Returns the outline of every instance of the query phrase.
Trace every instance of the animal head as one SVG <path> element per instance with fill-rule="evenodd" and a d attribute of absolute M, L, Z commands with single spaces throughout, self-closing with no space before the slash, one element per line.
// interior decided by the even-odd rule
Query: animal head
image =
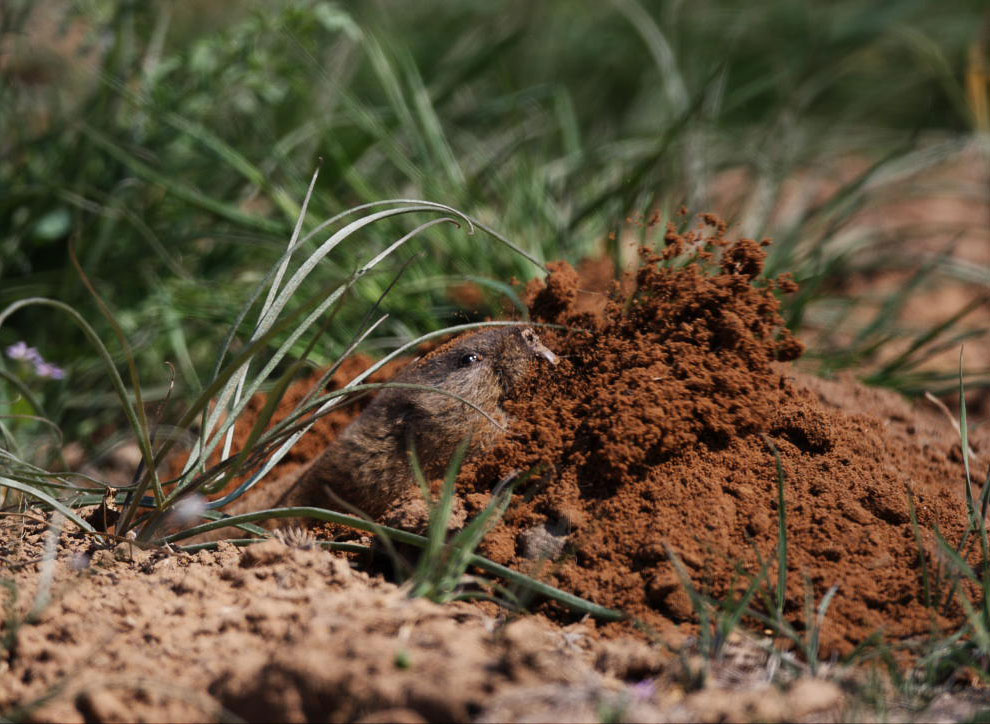
<path fill-rule="evenodd" d="M 361 445 L 397 446 L 397 451 L 413 444 L 428 476 L 442 474 L 456 446 L 465 439 L 472 439 L 475 450 L 487 447 L 506 429 L 508 417 L 501 403 L 517 394 L 521 383 L 540 358 L 556 365 L 557 358 L 541 341 L 536 333 L 528 327 L 513 326 L 490 329 L 456 338 L 406 367 L 393 381 L 397 383 L 413 384 L 443 391 L 397 388 L 383 390 L 355 423 L 343 433 L 341 440 L 358 440 Z M 404 455 L 393 458 L 404 462 Z"/>
<path fill-rule="evenodd" d="M 512 396 L 535 362 L 541 358 L 555 365 L 558 358 L 542 342 L 534 330 L 528 327 L 513 326 L 487 330 L 460 337 L 432 352 L 403 372 L 402 377 L 418 383 L 439 388 L 468 400 L 484 408 L 491 407 Z M 448 402 L 457 404 L 457 400 L 447 397 Z"/>

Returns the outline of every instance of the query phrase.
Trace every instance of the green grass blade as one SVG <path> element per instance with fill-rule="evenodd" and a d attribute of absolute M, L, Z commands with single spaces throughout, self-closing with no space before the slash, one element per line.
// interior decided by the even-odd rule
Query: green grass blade
<path fill-rule="evenodd" d="M 227 543 L 238 547 L 242 547 L 260 543 L 268 538 L 256 538 L 225 539 L 219 541 L 207 542 L 182 546 L 176 546 L 177 550 L 187 553 L 193 553 L 203 550 L 216 550 L 220 542 Z M 354 543 L 335 541 L 325 541 L 319 540 L 314 543 L 321 548 L 335 551 L 367 554 L 372 550 L 370 546 Z"/>
<path fill-rule="evenodd" d="M 170 111 L 161 114 L 162 120 L 197 141 L 210 150 L 229 167 L 243 176 L 251 183 L 265 191 L 287 220 L 300 218 L 306 214 L 286 191 L 273 185 L 266 174 L 259 168 L 253 164 L 241 153 L 203 126 Z"/>
<path fill-rule="evenodd" d="M 778 543 L 777 547 L 778 569 L 778 578 L 775 607 L 778 619 L 783 621 L 783 611 L 787 588 L 787 567 L 788 557 L 787 522 L 785 491 L 786 478 L 780 453 L 769 437 L 763 435 L 764 440 L 774 455 L 776 466 L 778 485 Z"/>
<path fill-rule="evenodd" d="M 19 377 L 0 367 L 0 378 L 9 383 L 25 400 L 39 417 L 48 418 L 41 404 L 35 396 Z"/>
<path fill-rule="evenodd" d="M 273 234 L 282 234 L 286 229 L 284 224 L 242 212 L 234 206 L 209 197 L 201 191 L 183 184 L 164 174 L 160 173 L 122 149 L 108 137 L 91 126 L 83 124 L 82 129 L 86 136 L 115 159 L 126 166 L 145 180 L 163 187 L 171 194 L 184 201 L 242 226 Z"/>
<path fill-rule="evenodd" d="M 286 422 L 293 420 L 296 416 L 311 400 L 319 390 L 324 389 L 330 380 L 336 373 L 345 360 L 349 358 L 371 333 L 388 318 L 387 314 L 380 316 L 376 321 L 372 322 L 372 318 L 377 314 L 385 297 L 389 294 L 413 262 L 414 257 L 407 260 L 402 266 L 366 313 L 359 327 L 360 331 L 351 341 L 335 362 L 322 374 L 320 378 L 312 388 L 303 398 L 290 415 L 286 418 Z M 285 449 L 291 448 L 298 436 L 304 433 L 307 427 L 286 443 Z M 282 456 L 276 453 L 276 462 Z"/>
<path fill-rule="evenodd" d="M 959 372 L 958 376 L 959 382 L 958 388 L 960 403 L 960 433 L 966 482 L 966 501 L 973 526 L 978 527 L 977 507 L 974 500 L 969 455 L 967 410 L 966 408 L 965 387 L 963 379 L 963 348 L 959 350 Z"/>
<path fill-rule="evenodd" d="M 708 607 L 701 594 L 697 591 L 683 562 L 673 549 L 665 542 L 664 547 L 668 557 L 683 587 L 689 596 L 692 606 L 699 618 L 699 627 L 700 645 L 703 652 L 711 652 L 713 642 Z"/>
<path fill-rule="evenodd" d="M 909 487 L 907 491 L 909 517 L 911 522 L 913 533 L 918 550 L 919 566 L 921 570 L 922 586 L 925 606 L 930 609 L 934 610 L 938 605 L 938 601 L 933 597 L 927 558 L 924 547 L 923 539 L 917 517 L 913 494 Z"/>
<path fill-rule="evenodd" d="M 428 535 L 427 558 L 431 561 L 437 560 L 447 535 L 447 531 L 453 508 L 455 482 L 464 459 L 467 453 L 470 440 L 464 440 L 457 447 L 451 459 L 445 474 L 439 499 L 431 511 Z"/>
<path fill-rule="evenodd" d="M 447 139 L 441 122 L 426 87 L 415 63 L 408 54 L 404 54 L 402 65 L 410 87 L 413 105 L 423 137 L 434 163 L 443 169 L 447 182 L 456 188 L 463 187 L 466 181 L 465 176 Z"/>
<path fill-rule="evenodd" d="M 875 384 L 909 365 L 914 354 L 952 327 L 971 312 L 990 302 L 990 297 L 983 296 L 975 298 L 958 311 L 942 322 L 935 325 L 916 338 L 906 350 L 867 378 L 868 384 Z"/>
<path fill-rule="evenodd" d="M 826 615 L 834 597 L 838 592 L 839 588 L 839 584 L 833 584 L 826 592 L 819 604 L 809 637 L 807 658 L 812 671 L 812 675 L 817 675 L 821 631 L 824 625 Z"/>
<path fill-rule="evenodd" d="M 685 81 L 679 67 L 671 45 L 651 15 L 635 0 L 613 0 L 613 4 L 641 36 L 651 54 L 664 87 L 669 105 L 673 112 L 678 114 L 683 113 L 688 109 L 690 101 Z"/>
<path fill-rule="evenodd" d="M 979 536 L 984 574 L 981 584 L 986 586 L 986 570 L 990 563 L 990 544 L 985 518 L 982 512 L 986 508 L 983 500 L 986 496 L 986 491 L 981 491 L 981 502 L 978 507 L 973 496 L 968 427 L 967 410 L 963 369 L 963 349 L 961 346 L 959 354 L 959 376 L 960 434 L 962 451 L 966 480 L 966 487 L 967 505 L 969 509 L 971 527 Z M 984 607 L 990 607 L 990 603 L 984 598 Z"/>
<path fill-rule="evenodd" d="M 74 249 L 74 245 L 70 240 L 69 247 L 69 258 L 85 287 L 96 302 L 99 309 L 110 325 L 125 355 L 131 380 L 134 399 L 134 409 L 139 425 L 134 430 L 143 458 L 147 475 L 150 479 L 156 500 L 160 506 L 164 499 L 164 494 L 154 461 L 154 455 L 144 403 L 142 398 L 140 380 L 135 359 L 132 350 L 122 329 L 111 311 L 90 281 L 79 262 Z"/>
<path fill-rule="evenodd" d="M 739 624 L 743 616 L 748 613 L 750 603 L 760 589 L 764 580 L 769 573 L 767 564 L 762 564 L 758 573 L 751 581 L 743 595 L 737 602 L 733 602 L 730 613 L 719 622 L 719 630 L 720 636 L 719 645 L 725 641 L 728 636 Z"/>
<path fill-rule="evenodd" d="M 972 568 L 959 553 L 944 537 L 937 525 L 934 528 L 934 533 L 940 549 L 948 562 L 962 575 L 974 582 L 980 583 L 980 580 Z"/>
<path fill-rule="evenodd" d="M 976 610 L 973 605 L 966 596 L 960 596 L 960 602 L 965 611 L 967 620 L 977 645 L 984 656 L 990 654 L 990 635 L 985 618 L 980 611 Z"/>
<path fill-rule="evenodd" d="M 319 172 L 318 167 L 312 175 L 310 183 L 303 201 L 302 208 L 297 211 L 297 220 L 288 244 L 289 251 L 285 253 L 277 266 L 277 271 L 271 283 L 267 297 L 261 308 L 259 315 L 259 324 L 271 307 L 277 295 L 279 286 L 291 260 L 291 252 L 295 247 L 298 240 L 312 194 Z M 236 378 L 235 390 L 233 400 L 235 404 L 239 401 L 243 392 L 244 383 L 248 373 L 248 366 L 244 366 Z M 235 429 L 232 425 L 228 432 L 221 457 L 225 458 L 229 456 Z"/>
<path fill-rule="evenodd" d="M 982 489 L 980 499 L 980 513 L 981 519 L 985 520 L 987 515 L 988 505 L 990 502 L 990 466 L 988 466 L 987 476 Z"/>
<path fill-rule="evenodd" d="M 240 473 L 241 465 L 254 448 L 257 441 L 267 428 L 289 386 L 309 356 L 313 348 L 322 336 L 335 316 L 331 314 L 320 326 L 307 345 L 302 354 L 290 365 L 277 382 L 275 388 L 269 393 L 264 406 L 254 423 L 247 439 L 232 465 L 218 486 L 221 490 L 234 476 Z M 229 455 L 229 446 L 226 446 L 221 457 L 225 460 Z M 231 426 L 228 436 L 228 442 L 231 438 L 235 427 Z M 308 324 L 304 322 L 302 328 L 308 328 Z"/>
<path fill-rule="evenodd" d="M 524 476 L 508 484 L 497 486 L 494 497 L 482 512 L 478 515 L 455 536 L 448 546 L 449 550 L 445 576 L 447 582 L 443 589 L 452 592 L 466 573 L 475 550 L 483 538 L 502 517 L 510 503 L 514 484 L 530 476 L 535 471 L 531 470 Z"/>

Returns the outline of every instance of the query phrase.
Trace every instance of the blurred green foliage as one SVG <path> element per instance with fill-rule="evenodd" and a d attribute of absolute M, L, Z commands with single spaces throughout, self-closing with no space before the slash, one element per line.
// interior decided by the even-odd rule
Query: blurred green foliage
<path fill-rule="evenodd" d="M 285 249 L 314 167 L 322 168 L 304 228 L 356 204 L 388 198 L 424 198 L 464 209 L 544 260 L 617 252 L 606 238 L 632 212 L 708 209 L 714 176 L 735 167 L 780 180 L 826 156 L 904 157 L 920 136 L 966 134 L 972 125 L 963 87 L 966 57 L 984 13 L 981 0 L 771 1 L 755 4 L 718 0 L 652 2 L 588 0 L 334 3 L 321 0 L 194 2 L 76 0 L 67 13 L 62 3 L 8 0 L 0 11 L 0 307 L 29 296 L 52 296 L 76 306 L 109 340 L 112 335 L 68 260 L 69 243 L 131 341 L 150 392 L 167 388 L 166 360 L 179 366 L 178 395 L 195 389 L 212 363 L 217 343 L 249 290 Z M 312 355 L 318 364 L 341 352 L 370 306 L 409 257 L 420 254 L 382 306 L 392 315 L 374 344 L 387 345 L 449 322 L 501 311 L 497 283 L 486 289 L 486 304 L 470 313 L 458 309 L 445 290 L 456 278 L 527 279 L 540 270 L 481 236 L 438 228 L 364 282 L 329 330 L 330 346 Z M 99 395 L 103 372 L 70 322 L 41 309 L 21 311 L 0 332 L 0 346 L 23 339 L 70 372 L 64 382 L 45 382 L 48 412 L 85 435 L 113 417 L 115 402 Z M 850 204 L 820 209 L 785 230 L 758 223 L 748 232 L 780 236 L 776 270 L 793 269 L 810 290 L 787 314 L 796 326 L 832 274 L 848 273 L 846 257 L 811 258 L 800 244 L 821 241 L 862 198 L 853 186 Z M 368 230 L 365 244 L 345 244 L 302 289 L 301 298 L 336 283 L 408 227 L 385 223 Z"/>

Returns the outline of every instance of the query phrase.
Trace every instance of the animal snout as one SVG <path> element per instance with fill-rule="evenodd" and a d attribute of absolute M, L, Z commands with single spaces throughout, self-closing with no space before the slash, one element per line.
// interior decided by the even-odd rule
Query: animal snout
<path fill-rule="evenodd" d="M 523 337 L 528 347 L 534 354 L 543 358 L 553 365 L 558 364 L 558 359 L 557 355 L 544 345 L 536 333 L 531 329 L 528 328 L 523 330 Z"/>

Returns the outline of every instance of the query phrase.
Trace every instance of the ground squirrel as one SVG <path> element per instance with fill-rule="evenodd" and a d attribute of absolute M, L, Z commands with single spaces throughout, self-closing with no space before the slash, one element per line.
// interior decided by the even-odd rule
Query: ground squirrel
<path fill-rule="evenodd" d="M 413 481 L 408 452 L 413 445 L 427 479 L 441 476 L 460 442 L 470 438 L 470 453 L 486 450 L 501 436 L 510 420 L 502 405 L 514 396 L 538 357 L 556 365 L 557 359 L 530 327 L 512 326 L 487 330 L 458 337 L 404 368 L 393 382 L 430 386 L 470 401 L 488 416 L 447 394 L 399 388 L 383 389 L 356 420 L 283 492 L 274 489 L 252 496 L 252 510 L 260 507 L 258 498 L 263 494 L 278 507 L 310 505 L 339 509 L 335 496 L 372 517 L 378 517 Z"/>

